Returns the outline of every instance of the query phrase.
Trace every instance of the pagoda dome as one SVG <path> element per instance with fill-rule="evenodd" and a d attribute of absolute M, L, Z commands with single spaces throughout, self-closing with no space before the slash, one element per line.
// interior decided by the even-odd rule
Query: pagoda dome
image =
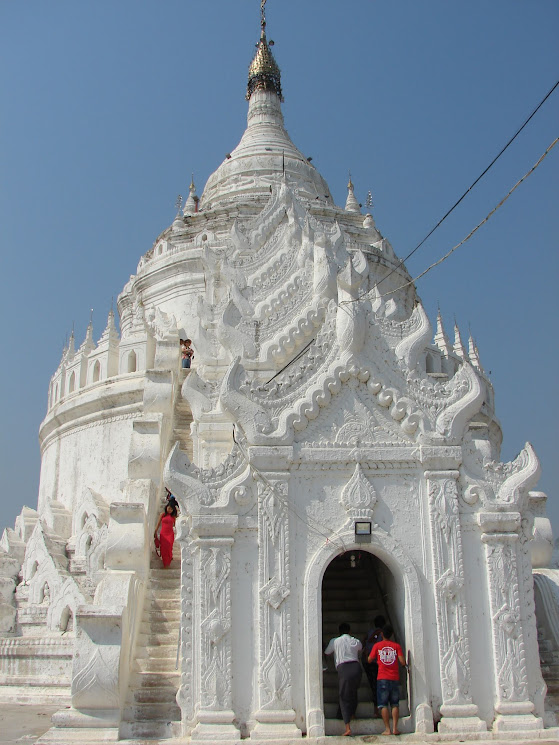
<path fill-rule="evenodd" d="M 317 202 L 333 206 L 328 185 L 318 172 L 292 142 L 285 128 L 281 106 L 282 97 L 280 71 L 273 56 L 263 27 L 255 56 L 249 68 L 247 95 L 249 103 L 246 129 L 239 143 L 207 181 L 200 202 L 200 210 L 208 210 L 242 202 L 246 205 L 252 201 L 258 204 L 263 198 L 268 199 L 271 187 L 283 175 L 300 197 L 306 201 Z"/>

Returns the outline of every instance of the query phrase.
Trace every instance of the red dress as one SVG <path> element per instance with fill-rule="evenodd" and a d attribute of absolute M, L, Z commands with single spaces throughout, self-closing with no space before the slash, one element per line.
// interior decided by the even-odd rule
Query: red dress
<path fill-rule="evenodd" d="M 174 537 L 174 531 L 175 517 L 169 514 L 166 514 L 162 517 L 160 535 L 160 552 L 161 558 L 165 567 L 169 566 L 172 560 Z"/>

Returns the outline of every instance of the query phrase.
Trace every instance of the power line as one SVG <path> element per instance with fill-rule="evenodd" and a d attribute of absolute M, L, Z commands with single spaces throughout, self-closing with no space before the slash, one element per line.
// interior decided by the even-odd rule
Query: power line
<path fill-rule="evenodd" d="M 266 488 L 272 492 L 277 500 L 282 504 L 310 530 L 328 541 L 335 543 L 339 541 L 344 552 L 348 551 L 340 535 L 327 526 L 324 525 L 314 518 L 308 518 L 320 528 L 315 527 L 309 522 L 299 515 L 291 503 L 286 499 L 276 490 L 274 486 L 260 470 L 250 462 L 248 454 L 236 438 L 233 429 L 233 438 L 235 443 L 244 457 L 249 468 L 253 472 L 254 476 L 264 484 Z M 243 514 L 247 514 L 253 509 L 253 505 Z M 322 531 L 328 531 L 327 533 Z"/>
<path fill-rule="evenodd" d="M 442 263 L 456 250 L 465 243 L 476 233 L 479 228 L 483 226 L 508 199 L 521 183 L 533 173 L 542 162 L 552 149 L 559 141 L 559 136 L 549 146 L 530 170 L 513 186 L 502 200 L 491 210 L 486 217 L 471 230 L 466 237 L 452 248 L 443 256 L 414 278 L 395 289 L 380 296 L 383 297 L 389 296 L 414 283 L 425 275 L 434 268 Z M 341 301 L 344 302 L 354 302 L 352 301 Z"/>
<path fill-rule="evenodd" d="M 386 276 L 379 280 L 377 285 L 381 283 L 385 280 L 405 263 L 427 240 L 438 228 L 486 174 L 503 154 L 526 126 L 545 102 L 559 85 L 559 80 L 558 80 L 515 133 L 497 155 L 453 205 L 429 232 L 415 247 L 410 253 L 397 264 Z"/>

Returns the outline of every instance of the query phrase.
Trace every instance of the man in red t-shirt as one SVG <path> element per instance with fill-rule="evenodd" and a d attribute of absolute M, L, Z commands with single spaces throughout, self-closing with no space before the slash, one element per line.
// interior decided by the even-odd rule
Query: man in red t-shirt
<path fill-rule="evenodd" d="M 380 710 L 385 728 L 383 735 L 390 735 L 390 718 L 388 704 L 392 707 L 393 735 L 399 735 L 398 727 L 399 711 L 399 663 L 406 669 L 405 659 L 400 645 L 391 640 L 394 631 L 390 625 L 386 625 L 382 630 L 382 640 L 375 644 L 368 658 L 369 663 L 378 661 L 377 690 L 377 705 Z"/>

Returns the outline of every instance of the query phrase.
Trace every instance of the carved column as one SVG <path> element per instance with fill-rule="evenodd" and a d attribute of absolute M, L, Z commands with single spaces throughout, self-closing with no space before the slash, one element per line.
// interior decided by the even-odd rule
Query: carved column
<path fill-rule="evenodd" d="M 478 519 L 483 532 L 481 539 L 485 547 L 491 621 L 494 671 L 495 677 L 495 719 L 494 730 L 500 732 L 538 730 L 543 728 L 542 719 L 534 716 L 534 705 L 529 698 L 524 636 L 522 623 L 517 560 L 517 549 L 521 519 L 520 513 L 516 512 L 480 513 Z"/>
<path fill-rule="evenodd" d="M 259 609 L 258 652 L 259 682 L 258 697 L 259 707 L 255 717 L 257 723 L 251 734 L 251 738 L 268 739 L 301 737 L 302 733 L 294 723 L 295 715 L 292 702 L 290 591 L 288 485 L 289 477 L 288 469 L 292 448 L 286 447 L 271 448 L 251 448 L 251 460 L 262 476 L 258 479 L 258 538 L 259 552 L 258 571 Z"/>
<path fill-rule="evenodd" d="M 233 535 L 238 523 L 238 516 L 206 516 L 193 516 L 192 532 L 196 537 L 194 555 L 194 576 L 195 580 L 193 610 L 195 616 L 193 646 L 194 693 L 196 702 L 195 719 L 197 723 L 191 734 L 192 739 L 212 741 L 240 741 L 240 732 L 233 722 L 235 718 L 232 706 L 231 624 L 231 550 L 234 542 Z"/>
<path fill-rule="evenodd" d="M 472 702 L 469 644 L 466 605 L 464 594 L 464 573 L 457 482 L 458 470 L 442 471 L 425 471 L 428 490 L 434 585 L 442 695 L 441 713 L 443 717 L 439 725 L 439 732 L 485 731 L 487 726 L 478 716 L 478 707 Z"/>

